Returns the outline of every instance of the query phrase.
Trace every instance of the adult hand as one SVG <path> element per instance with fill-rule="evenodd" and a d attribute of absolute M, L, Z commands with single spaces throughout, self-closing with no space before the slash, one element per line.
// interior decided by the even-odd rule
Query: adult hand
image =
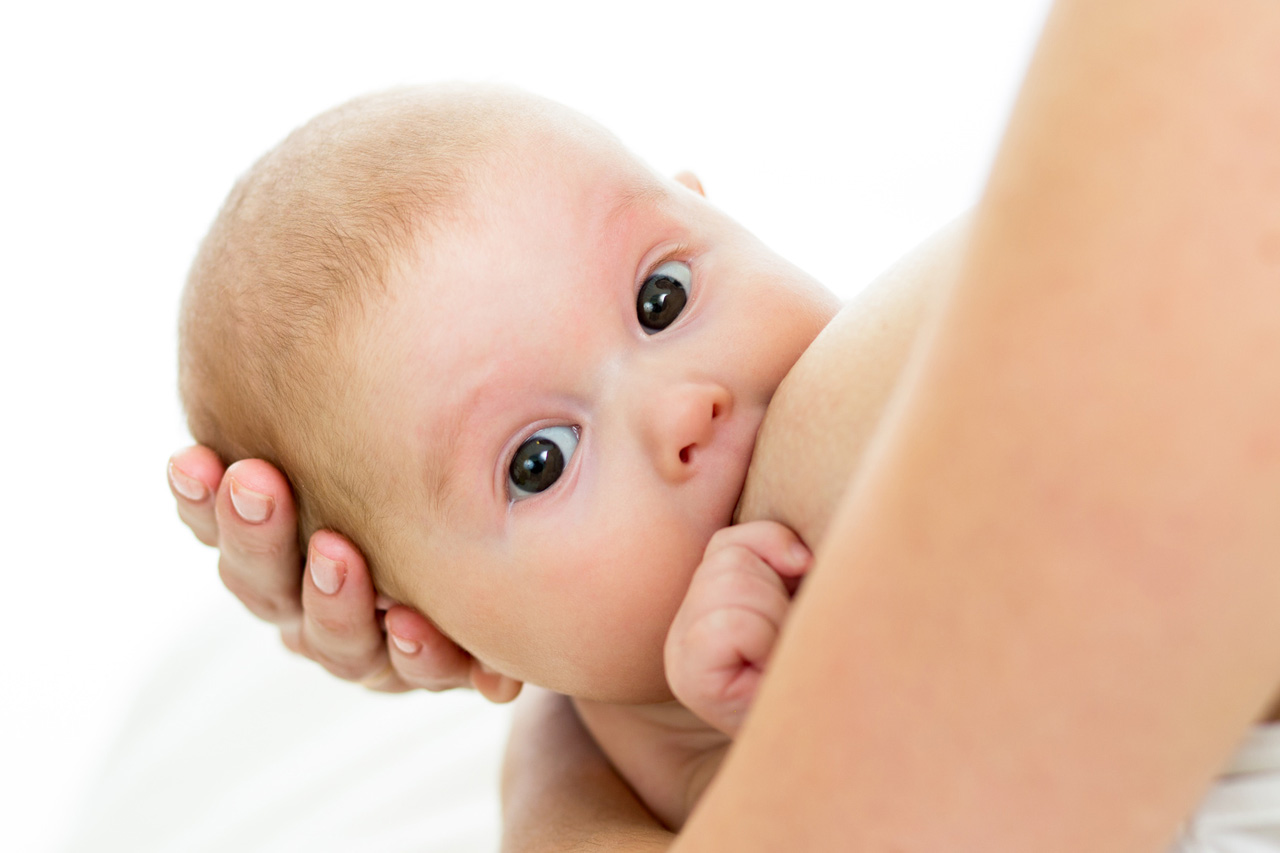
<path fill-rule="evenodd" d="M 226 587 L 255 615 L 278 626 L 284 646 L 321 664 L 334 675 L 379 691 L 398 692 L 421 687 L 435 691 L 468 685 L 473 669 L 473 659 L 415 610 L 377 595 L 362 554 L 347 538 L 330 531 L 318 531 L 311 537 L 305 564 L 298 551 L 297 518 L 290 487 L 281 472 L 263 460 L 240 460 L 225 469 L 214 451 L 199 445 L 177 452 L 168 463 L 169 481 L 181 518 L 201 542 L 219 549 L 219 574 Z"/>

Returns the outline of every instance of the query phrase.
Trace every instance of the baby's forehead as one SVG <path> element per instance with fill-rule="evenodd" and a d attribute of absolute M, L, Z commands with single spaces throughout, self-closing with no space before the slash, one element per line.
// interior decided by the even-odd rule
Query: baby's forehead
<path fill-rule="evenodd" d="M 450 384 L 455 373 L 499 375 L 519 357 L 521 317 L 508 317 L 512 300 L 522 292 L 519 285 L 561 270 L 567 283 L 585 266 L 613 265 L 618 242 L 625 240 L 626 222 L 636 211 L 663 210 L 672 197 L 672 187 L 604 130 L 573 113 L 561 122 L 558 116 L 511 137 L 476 163 L 453 210 L 423 225 L 413 251 L 400 259 L 388 278 L 387 310 L 375 311 L 356 348 L 353 366 L 369 375 L 384 400 L 374 401 L 369 411 L 378 412 L 380 402 L 395 404 L 414 387 Z M 446 395 L 437 401 L 431 440 L 434 450 L 424 472 L 434 504 L 443 510 L 448 502 L 448 464 L 467 415 L 467 401 Z M 458 327 L 476 317 L 511 319 L 500 338 L 461 335 Z M 393 341 L 415 339 L 412 366 L 391 353 Z M 562 298 L 568 287 L 560 289 L 548 310 L 576 313 L 580 307 Z"/>
<path fill-rule="evenodd" d="M 508 138 L 495 153 L 478 164 L 475 200 L 509 204 L 516 195 L 536 197 L 545 204 L 551 202 L 604 205 L 660 199 L 667 190 L 667 182 L 605 129 L 572 112 Z"/>

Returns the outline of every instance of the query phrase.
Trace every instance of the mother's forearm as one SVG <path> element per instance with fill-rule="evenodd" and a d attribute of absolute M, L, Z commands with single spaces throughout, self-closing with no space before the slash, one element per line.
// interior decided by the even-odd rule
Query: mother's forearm
<path fill-rule="evenodd" d="M 1280 452 L 1280 207 L 1279 5 L 1270 0 L 1084 0 L 1060 3 L 1051 16 L 975 220 L 964 268 L 856 483 L 839 509 L 736 747 L 676 846 L 688 850 L 810 850 L 1159 851 L 1276 688 L 1280 654 L 1273 632 L 1280 606 Z"/>

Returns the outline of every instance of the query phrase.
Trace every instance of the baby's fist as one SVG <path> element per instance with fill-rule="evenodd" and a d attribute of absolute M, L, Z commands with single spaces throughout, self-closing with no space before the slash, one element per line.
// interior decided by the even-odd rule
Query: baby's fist
<path fill-rule="evenodd" d="M 722 529 L 713 536 L 670 629 L 665 646 L 665 667 L 669 686 L 678 700 L 709 724 L 734 737 L 749 708 L 770 653 L 782 627 L 792 595 L 813 559 L 808 549 L 789 528 L 772 521 L 755 521 Z"/>

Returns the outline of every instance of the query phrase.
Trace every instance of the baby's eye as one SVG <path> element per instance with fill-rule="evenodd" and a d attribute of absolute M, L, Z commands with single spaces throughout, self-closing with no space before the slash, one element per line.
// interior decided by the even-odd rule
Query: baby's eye
<path fill-rule="evenodd" d="M 641 326 L 650 335 L 666 328 L 676 320 L 688 301 L 692 277 L 690 268 L 687 264 L 677 261 L 669 261 L 659 266 L 642 284 L 637 297 L 637 316 Z"/>
<path fill-rule="evenodd" d="M 513 500 L 519 500 L 550 488 L 558 479 L 566 467 L 578 444 L 578 433 L 576 428 L 564 426 L 543 428 L 523 442 L 516 451 L 509 465 L 508 484 L 509 497 Z"/>

